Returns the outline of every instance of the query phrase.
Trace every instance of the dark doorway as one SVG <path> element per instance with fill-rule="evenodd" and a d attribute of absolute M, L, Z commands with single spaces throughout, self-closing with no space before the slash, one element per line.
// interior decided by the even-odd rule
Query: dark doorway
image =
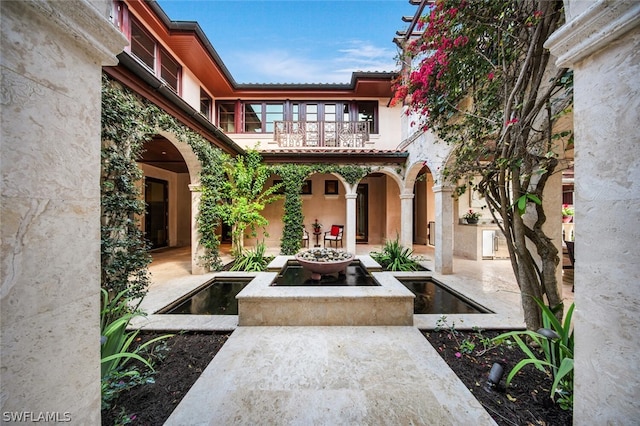
<path fill-rule="evenodd" d="M 145 217 L 145 237 L 151 243 L 151 249 L 168 246 L 168 182 L 163 180 L 147 177 L 145 180 L 145 200 L 147 207 Z"/>
<path fill-rule="evenodd" d="M 357 188 L 356 211 L 356 243 L 368 243 L 368 184 L 359 184 Z"/>

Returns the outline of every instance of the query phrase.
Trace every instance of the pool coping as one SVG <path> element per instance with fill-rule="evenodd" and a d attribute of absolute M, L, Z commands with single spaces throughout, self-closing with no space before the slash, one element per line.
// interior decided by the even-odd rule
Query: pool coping
<path fill-rule="evenodd" d="M 177 331 L 187 330 L 194 331 L 216 331 L 225 332 L 235 330 L 238 326 L 238 315 L 206 315 L 154 314 L 178 299 L 192 292 L 213 279 L 255 277 L 260 273 L 236 272 L 225 271 L 198 275 L 183 276 L 152 287 L 140 306 L 141 311 L 152 313 L 142 317 L 133 318 L 129 327 L 146 330 Z M 397 278 L 405 277 L 418 278 L 431 278 L 494 312 L 493 314 L 445 314 L 447 323 L 459 330 L 478 328 L 483 329 L 525 329 L 519 292 L 499 289 L 488 291 L 482 288 L 481 284 L 477 279 L 456 275 L 444 275 L 433 272 L 433 261 L 427 259 L 419 262 L 429 271 L 403 272 L 385 272 Z M 433 330 L 442 314 L 413 314 L 413 326 L 422 330 Z M 268 271 L 280 270 L 294 256 L 277 256 L 268 267 Z M 369 255 L 359 255 L 355 258 L 371 272 L 375 271 L 377 263 Z"/>

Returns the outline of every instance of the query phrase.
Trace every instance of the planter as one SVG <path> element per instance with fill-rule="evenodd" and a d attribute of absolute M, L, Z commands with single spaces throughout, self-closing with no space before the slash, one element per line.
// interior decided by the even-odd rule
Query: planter
<path fill-rule="evenodd" d="M 469 224 L 477 224 L 479 219 L 475 218 L 468 218 L 466 219 L 465 219 L 468 225 Z"/>
<path fill-rule="evenodd" d="M 295 258 L 303 268 L 309 270 L 312 274 L 312 279 L 316 281 L 321 280 L 322 276 L 335 273 L 344 272 L 346 268 L 354 259 L 354 254 L 348 253 L 348 257 L 338 260 L 321 260 L 315 261 L 303 258 L 301 254 L 296 254 Z"/>

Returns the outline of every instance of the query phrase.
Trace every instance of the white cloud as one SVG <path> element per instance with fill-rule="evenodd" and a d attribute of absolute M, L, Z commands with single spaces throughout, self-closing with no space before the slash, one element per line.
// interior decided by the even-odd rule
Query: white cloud
<path fill-rule="evenodd" d="M 236 81 L 243 83 L 347 83 L 351 81 L 352 73 L 356 71 L 392 71 L 398 68 L 395 59 L 396 52 L 392 49 L 378 47 L 370 43 L 355 40 L 348 42 L 346 46 L 331 51 L 319 52 L 306 49 L 293 50 L 281 49 L 273 49 L 251 52 L 245 51 L 236 53 L 228 65 Z M 251 75 L 253 81 L 247 81 L 243 75 Z"/>

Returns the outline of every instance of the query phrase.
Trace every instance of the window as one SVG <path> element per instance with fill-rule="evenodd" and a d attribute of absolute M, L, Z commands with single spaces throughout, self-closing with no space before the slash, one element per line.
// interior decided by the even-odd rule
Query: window
<path fill-rule="evenodd" d="M 218 115 L 218 126 L 224 131 L 230 133 L 274 133 L 274 121 L 315 122 L 333 123 L 338 122 L 368 122 L 370 133 L 378 133 L 378 123 L 377 119 L 378 101 L 337 101 L 321 102 L 315 101 L 309 102 L 295 101 L 277 102 L 239 101 L 217 101 Z"/>
<path fill-rule="evenodd" d="M 131 53 L 134 55 L 152 70 L 155 70 L 155 48 L 156 44 L 154 39 L 135 21 L 131 20 Z"/>
<path fill-rule="evenodd" d="M 160 55 L 161 60 L 160 67 L 160 76 L 174 91 L 178 92 L 178 88 L 180 72 L 180 66 L 163 48 Z"/>
<path fill-rule="evenodd" d="M 244 103 L 244 133 L 274 133 L 274 121 L 284 121 L 284 103 Z"/>
<path fill-rule="evenodd" d="M 370 102 L 357 102 L 357 121 L 369 123 L 369 133 L 378 133 L 377 123 L 376 119 L 377 111 L 377 102 L 368 101 Z"/>
<path fill-rule="evenodd" d="M 339 194 L 339 191 L 338 180 L 325 180 L 325 194 L 328 195 L 334 195 Z"/>
<path fill-rule="evenodd" d="M 312 194 L 312 182 L 309 180 L 305 180 L 303 183 L 301 190 L 301 194 L 306 195 Z"/>
<path fill-rule="evenodd" d="M 131 20 L 130 47 L 130 52 L 175 91 L 179 93 L 179 86 L 181 74 L 181 68 L 178 62 L 164 49 L 160 47 L 155 39 L 144 29 L 142 25 L 132 18 Z"/>
<path fill-rule="evenodd" d="M 234 102 L 219 102 L 218 105 L 218 125 L 224 132 L 229 133 L 235 133 L 236 131 L 235 119 L 236 115 L 235 111 L 236 103 Z"/>
<path fill-rule="evenodd" d="M 244 132 L 247 133 L 257 132 L 261 132 L 262 128 L 262 104 L 244 104 Z"/>
<path fill-rule="evenodd" d="M 200 113 L 204 115 L 207 119 L 211 120 L 211 110 L 212 100 L 205 91 L 201 88 L 200 91 Z"/>

